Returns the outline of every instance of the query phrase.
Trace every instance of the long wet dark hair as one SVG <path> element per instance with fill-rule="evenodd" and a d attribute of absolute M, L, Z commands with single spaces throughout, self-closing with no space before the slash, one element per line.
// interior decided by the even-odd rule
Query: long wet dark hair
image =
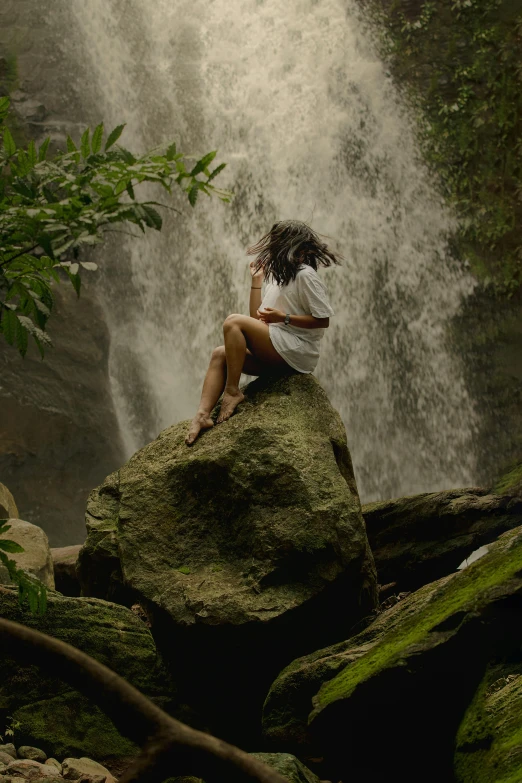
<path fill-rule="evenodd" d="M 264 271 L 265 278 L 272 278 L 278 285 L 285 285 L 296 278 L 300 264 L 310 265 L 316 272 L 318 265 L 328 267 L 334 264 L 339 264 L 342 257 L 339 253 L 335 254 L 329 250 L 327 245 L 321 242 L 319 235 L 303 222 L 295 220 L 277 221 L 272 227 L 258 242 L 247 249 L 247 255 L 258 255 L 254 268 L 255 272 Z"/>

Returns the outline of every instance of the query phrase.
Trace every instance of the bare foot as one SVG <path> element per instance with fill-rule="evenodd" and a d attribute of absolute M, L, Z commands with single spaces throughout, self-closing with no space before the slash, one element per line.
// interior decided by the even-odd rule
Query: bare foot
<path fill-rule="evenodd" d="M 216 423 L 222 423 L 230 418 L 239 404 L 244 400 L 244 394 L 238 389 L 234 392 L 229 392 L 225 391 L 222 401 L 219 416 Z"/>
<path fill-rule="evenodd" d="M 208 413 L 202 412 L 204 413 L 197 413 L 190 426 L 189 431 L 185 439 L 185 443 L 190 446 L 192 445 L 199 435 L 201 431 L 212 428 L 214 424 Z"/>

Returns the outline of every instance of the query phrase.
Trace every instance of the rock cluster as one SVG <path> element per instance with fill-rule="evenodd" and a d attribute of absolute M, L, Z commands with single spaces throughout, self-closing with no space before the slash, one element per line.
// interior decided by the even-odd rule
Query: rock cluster
<path fill-rule="evenodd" d="M 107 768 L 95 761 L 86 757 L 76 758 L 65 758 L 61 763 L 53 757 L 48 758 L 45 752 L 39 748 L 28 746 L 19 746 L 17 750 L 14 744 L 0 744 L 0 783 L 22 783 L 27 780 L 36 783 L 61 783 L 68 781 L 75 783 L 116 783 L 116 779 Z"/>
<path fill-rule="evenodd" d="M 117 671 L 178 718 L 246 748 L 293 783 L 396 779 L 409 783 L 425 782 L 492 783 L 522 779 L 521 701 L 522 675 L 522 498 L 471 487 L 360 506 L 344 429 L 317 382 L 308 375 L 251 383 L 244 403 L 230 421 L 205 433 L 190 450 L 184 444 L 185 423 L 169 428 L 90 494 L 85 546 L 53 550 L 54 576 L 61 593 L 50 591 L 47 614 L 38 618 L 19 606 L 14 588 L 0 586 L 0 614 L 70 642 Z M 70 779 L 101 783 L 96 770 L 73 770 L 71 759 L 88 755 L 118 773 L 138 751 L 94 705 L 55 678 L 44 677 L 34 668 L 0 657 L 0 707 L 21 724 L 21 738 L 26 756 L 6 763 L 0 750 L 0 778 Z M 485 545 L 486 555 L 457 572 L 460 562 Z M 197 778 L 171 778 L 169 783 L 203 783 Z M 37 753 L 66 759 L 62 765 Z"/>

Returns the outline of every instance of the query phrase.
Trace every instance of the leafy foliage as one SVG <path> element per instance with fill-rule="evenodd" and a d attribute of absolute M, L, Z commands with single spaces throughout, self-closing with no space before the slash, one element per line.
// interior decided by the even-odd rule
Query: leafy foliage
<path fill-rule="evenodd" d="M 418 110 L 420 142 L 425 158 L 439 178 L 447 198 L 454 204 L 460 217 L 459 245 L 478 278 L 493 285 L 498 295 L 510 297 L 522 288 L 522 5 L 511 0 L 427 0 L 413 4 L 400 0 L 362 0 L 384 31 L 379 45 L 399 83 L 406 86 L 410 99 Z"/>
<path fill-rule="evenodd" d="M 46 588 L 41 582 L 31 575 L 19 568 L 14 561 L 9 559 L 6 553 L 20 553 L 24 551 L 20 545 L 11 540 L 0 538 L 0 564 L 4 565 L 8 572 L 10 578 L 18 587 L 20 603 L 28 602 L 31 612 L 44 614 L 46 608 L 47 598 Z M 0 536 L 6 533 L 11 527 L 8 523 L 8 519 L 0 519 Z"/>
<path fill-rule="evenodd" d="M 144 233 L 147 227 L 161 231 L 162 218 L 156 207 L 165 205 L 154 201 L 138 202 L 135 196 L 135 187 L 143 182 L 157 183 L 171 195 L 173 182 L 186 193 L 189 203 L 194 207 L 200 191 L 209 196 L 214 193 L 225 202 L 229 202 L 233 194 L 210 183 L 226 164 L 221 164 L 211 172 L 209 167 L 217 153 L 213 150 L 200 159 L 177 152 L 176 143 L 156 148 L 139 157 L 117 143 L 125 126 L 121 124 L 109 133 L 102 151 L 104 127 L 102 122 L 91 132 L 89 127 L 82 133 L 79 148 L 69 135 L 66 141 L 67 151 L 58 153 L 51 161 L 47 159 L 49 137 L 38 149 L 32 140 L 25 148 L 18 148 L 6 123 L 10 102 L 5 96 L 0 102 L 0 333 L 25 356 L 29 337 L 33 338 L 42 356 L 45 348 L 51 344 L 45 329 L 53 307 L 52 282 L 60 280 L 60 271 L 68 277 L 79 297 L 82 270 L 96 270 L 96 264 L 79 260 L 80 247 L 101 243 L 104 232 L 114 223 L 130 222 L 136 224 Z M 187 169 L 188 160 L 196 162 Z"/>

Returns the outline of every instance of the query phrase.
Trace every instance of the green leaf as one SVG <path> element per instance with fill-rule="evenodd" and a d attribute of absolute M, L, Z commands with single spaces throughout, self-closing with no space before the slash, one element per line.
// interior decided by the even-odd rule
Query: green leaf
<path fill-rule="evenodd" d="M 6 307 L 3 312 L 1 326 L 5 338 L 10 345 L 14 344 L 16 336 L 17 324 L 17 319 L 15 313 Z"/>
<path fill-rule="evenodd" d="M 4 540 L 0 539 L 0 549 L 6 552 L 13 553 L 21 553 L 25 550 L 17 543 L 13 541 L 9 540 Z"/>
<path fill-rule="evenodd" d="M 199 189 L 199 184 L 195 184 L 189 189 L 188 194 L 188 199 L 190 204 L 194 207 L 196 203 L 198 195 Z"/>
<path fill-rule="evenodd" d="M 209 182 L 213 179 L 225 168 L 227 164 L 226 163 L 222 163 L 215 169 L 211 173 L 207 181 Z"/>
<path fill-rule="evenodd" d="M 10 104 L 10 100 L 9 97 L 1 97 L 0 100 L 0 122 L 4 119 L 8 112 Z"/>
<path fill-rule="evenodd" d="M 66 139 L 68 153 L 69 152 L 75 152 L 77 151 L 77 147 L 70 135 L 67 135 L 67 141 Z"/>
<path fill-rule="evenodd" d="M 190 173 L 192 177 L 200 173 L 204 171 L 204 170 L 208 165 L 215 157 L 218 151 L 213 151 L 204 156 L 201 160 L 197 162 L 195 166 Z"/>
<path fill-rule="evenodd" d="M 128 183 L 127 181 L 126 188 L 127 192 L 129 195 L 133 200 L 135 199 L 135 195 L 131 180 Z"/>
<path fill-rule="evenodd" d="M 162 226 L 162 218 L 158 211 L 152 207 L 146 204 L 142 204 L 143 209 L 147 216 L 146 221 L 148 226 L 155 228 L 157 230 L 161 230 Z"/>
<path fill-rule="evenodd" d="M 113 146 L 118 139 L 119 139 L 126 124 L 123 124 L 118 126 L 110 133 L 108 138 L 105 144 L 105 151 L 109 150 L 111 146 Z"/>
<path fill-rule="evenodd" d="M 8 128 L 4 128 L 3 135 L 3 145 L 6 153 L 9 157 L 15 154 L 16 150 L 16 145 L 13 138 L 11 133 Z"/>
<path fill-rule="evenodd" d="M 38 157 L 39 161 L 41 162 L 45 160 L 47 152 L 50 142 L 50 137 L 47 137 L 39 148 Z"/>
<path fill-rule="evenodd" d="M 83 158 L 85 159 L 89 156 L 90 152 L 90 144 L 89 140 L 90 128 L 86 128 L 84 132 L 81 137 L 81 153 Z"/>
<path fill-rule="evenodd" d="M 166 154 L 167 161 L 171 161 L 173 160 L 175 155 L 176 155 L 176 143 L 172 143 L 167 149 Z"/>
<path fill-rule="evenodd" d="M 28 159 L 32 169 L 35 166 L 38 160 L 37 155 L 35 144 L 33 140 L 31 140 L 28 146 Z"/>
<path fill-rule="evenodd" d="M 103 134 L 104 128 L 103 121 L 95 129 L 93 133 L 92 140 L 92 152 L 95 154 L 99 152 L 101 148 Z"/>

